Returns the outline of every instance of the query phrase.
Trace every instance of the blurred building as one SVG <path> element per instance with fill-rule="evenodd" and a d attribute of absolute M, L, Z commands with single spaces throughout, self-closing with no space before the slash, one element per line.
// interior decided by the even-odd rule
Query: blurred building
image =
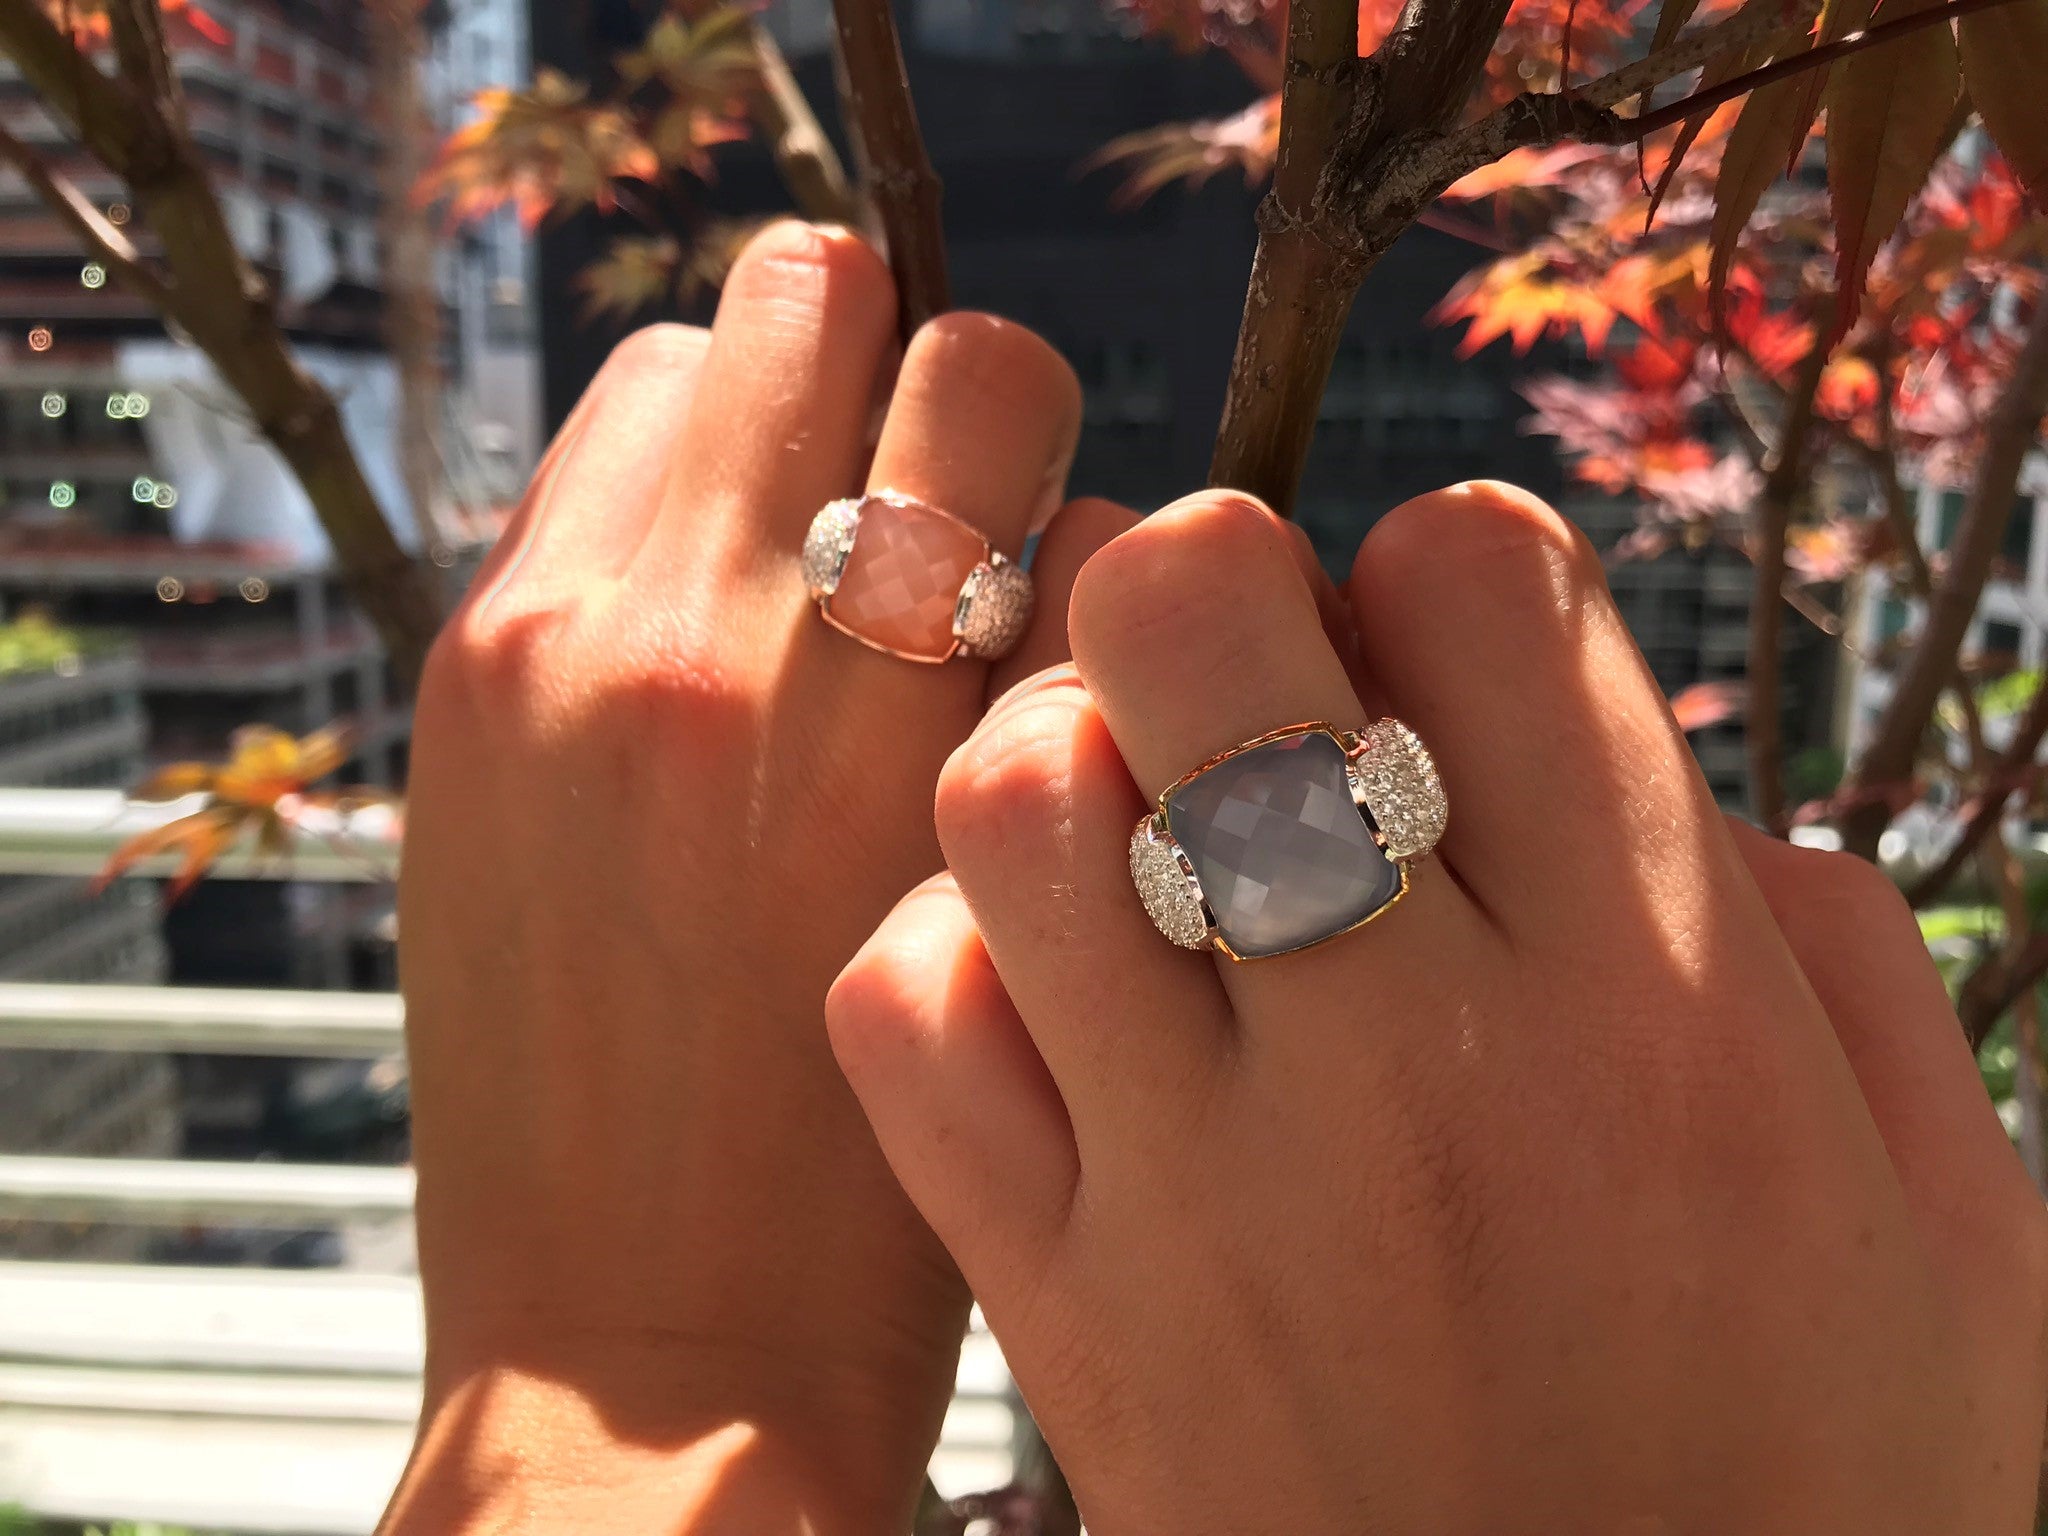
<path fill-rule="evenodd" d="M 0 349 L 9 363 L 0 395 L 0 614 L 34 602 L 69 622 L 135 637 L 151 760 L 219 757 L 236 726 L 259 721 L 303 733 L 345 715 L 359 726 L 360 755 L 348 776 L 386 785 L 402 780 L 408 721 L 395 699 L 378 643 L 333 576 L 327 541 L 301 488 L 200 354 L 89 260 L 18 178 L 0 174 Z M 333 392 L 365 474 L 404 540 L 424 552 L 476 539 L 521 483 L 534 455 L 537 382 L 518 232 L 496 224 L 453 243 L 433 278 L 444 298 L 445 386 L 434 439 L 444 461 L 437 504 L 415 508 L 399 468 L 398 433 L 406 404 L 388 351 L 379 219 L 385 151 L 362 5 L 283 0 L 201 0 L 166 17 L 197 143 L 209 162 L 236 241 L 269 279 L 298 357 Z M 363 980 L 354 954 L 386 915 L 327 888 L 270 886 L 200 893 L 172 924 L 177 978 L 333 986 Z M 525 68 L 519 7 L 497 0 L 432 5 L 421 84 L 432 114 L 447 123 L 478 88 L 514 78 Z M 9 63 L 0 60 L 0 107 L 12 131 L 34 144 L 116 219 L 128 219 L 123 190 L 69 144 Z"/>
<path fill-rule="evenodd" d="M 76 1155 L 172 1156 L 181 1145 L 180 1088 L 171 1060 L 160 1052 L 15 1050 L 0 1052 L 0 1154 L 27 1151 Z M 55 788 L 122 781 L 140 770 L 144 737 L 139 660 L 131 650 L 97 649 L 20 666 L 0 665 L 0 785 Z M 96 898 L 81 879 L 23 875 L 0 877 L 0 981 L 150 984 L 163 980 L 167 961 L 149 889 L 132 884 Z M 0 1222 L 0 1257 L 135 1257 L 145 1241 L 130 1230 L 35 1225 L 15 1228 Z"/>
<path fill-rule="evenodd" d="M 1071 485 L 1148 510 L 1204 483 L 1250 267 L 1258 192 L 1228 173 L 1200 190 L 1170 189 L 1134 207 L 1115 206 L 1118 174 L 1080 169 L 1106 143 L 1133 130 L 1234 112 L 1255 96 L 1239 69 L 1221 56 L 1186 57 L 1137 36 L 1131 19 L 1100 0 L 909 0 L 896 6 L 925 139 L 945 186 L 944 213 L 956 303 L 998 311 L 1040 330 L 1072 360 L 1086 389 L 1087 421 Z M 1511 387 L 1520 369 L 1503 351 L 1458 360 L 1455 334 L 1425 324 L 1426 312 L 1481 252 L 1445 233 L 1417 228 L 1374 270 L 1338 356 L 1298 511 L 1333 567 L 1346 568 L 1366 525 L 1403 498 L 1461 476 L 1496 475 L 1554 493 L 1560 481 L 1550 446 L 1517 432 L 1525 408 Z M 580 217 L 550 228 L 541 239 L 549 420 L 560 420 L 620 331 L 586 323 L 572 282 L 609 236 L 603 221 Z M 607 0 L 584 8 L 531 3 L 535 59 L 589 79 L 643 27 L 653 0 Z M 822 118 L 833 120 L 829 0 L 776 0 L 764 13 Z M 715 194 L 722 209 L 784 210 L 789 203 L 764 152 L 747 145 L 721 157 Z"/>

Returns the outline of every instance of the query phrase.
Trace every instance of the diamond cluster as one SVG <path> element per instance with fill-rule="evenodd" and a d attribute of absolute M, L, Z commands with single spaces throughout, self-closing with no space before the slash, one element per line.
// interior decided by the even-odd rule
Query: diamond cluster
<path fill-rule="evenodd" d="M 1359 732 L 1360 749 L 1348 767 L 1354 791 L 1367 807 L 1386 842 L 1387 851 L 1396 858 L 1413 858 L 1430 852 L 1441 836 L 1447 823 L 1447 800 L 1432 756 L 1410 729 L 1398 721 L 1384 718 Z"/>
<path fill-rule="evenodd" d="M 953 630 L 966 653 L 984 660 L 996 660 L 1008 654 L 1022 640 L 1033 610 L 1033 585 L 1030 577 L 1022 567 L 998 554 L 972 571 L 960 592 Z"/>
<path fill-rule="evenodd" d="M 1130 867 L 1135 886 L 1151 919 L 1165 937 L 1185 949 L 1200 949 L 1207 942 L 1208 926 L 1201 900 L 1170 839 L 1157 832 L 1154 818 L 1148 817 L 1135 828 L 1130 847 Z"/>
<path fill-rule="evenodd" d="M 801 569 L 807 588 L 814 597 L 824 597 L 835 593 L 853 546 L 861 512 L 861 503 L 855 500 L 840 500 L 827 504 L 815 517 L 805 538 L 801 558 Z"/>

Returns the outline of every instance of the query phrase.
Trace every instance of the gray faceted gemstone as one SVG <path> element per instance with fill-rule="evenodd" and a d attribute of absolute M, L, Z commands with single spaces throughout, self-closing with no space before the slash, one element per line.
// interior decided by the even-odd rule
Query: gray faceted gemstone
<path fill-rule="evenodd" d="M 1171 794 L 1166 807 L 1170 830 L 1189 858 L 1223 941 L 1241 958 L 1286 953 L 1357 924 L 1399 895 L 1402 877 L 1375 842 L 1364 815 L 1352 800 L 1341 747 L 1325 733 L 1302 733 L 1241 752 L 1204 772 Z"/>

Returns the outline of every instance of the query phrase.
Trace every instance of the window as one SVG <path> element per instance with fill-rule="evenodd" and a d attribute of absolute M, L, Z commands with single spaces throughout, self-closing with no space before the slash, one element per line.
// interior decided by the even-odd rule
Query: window
<path fill-rule="evenodd" d="M 1979 650 L 1982 657 L 1990 661 L 2017 665 L 2022 643 L 2022 631 L 2018 624 L 2000 621 L 1987 621 L 1984 626 Z"/>
<path fill-rule="evenodd" d="M 2001 550 L 2001 555 L 2023 573 L 2028 569 L 2033 544 L 2036 504 L 2030 496 L 2021 495 L 2015 498 L 2005 532 Z"/>

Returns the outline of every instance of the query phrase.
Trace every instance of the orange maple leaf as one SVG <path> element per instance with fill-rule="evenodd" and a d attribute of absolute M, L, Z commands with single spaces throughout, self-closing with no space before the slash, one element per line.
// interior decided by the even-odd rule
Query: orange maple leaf
<path fill-rule="evenodd" d="M 132 800 L 161 803 L 203 793 L 207 800 L 198 810 L 128 839 L 114 851 L 92 884 L 96 893 L 144 861 L 161 855 L 178 854 L 180 862 L 164 893 L 167 904 L 177 902 L 244 836 L 253 836 L 260 851 L 271 856 L 287 855 L 302 812 L 313 807 L 347 810 L 391 800 L 383 791 L 356 789 L 318 793 L 313 786 L 339 769 L 350 755 L 353 732 L 337 723 L 300 739 L 269 726 L 246 726 L 233 735 L 229 758 L 219 765 L 190 761 L 173 763 L 151 774 L 129 792 Z"/>

